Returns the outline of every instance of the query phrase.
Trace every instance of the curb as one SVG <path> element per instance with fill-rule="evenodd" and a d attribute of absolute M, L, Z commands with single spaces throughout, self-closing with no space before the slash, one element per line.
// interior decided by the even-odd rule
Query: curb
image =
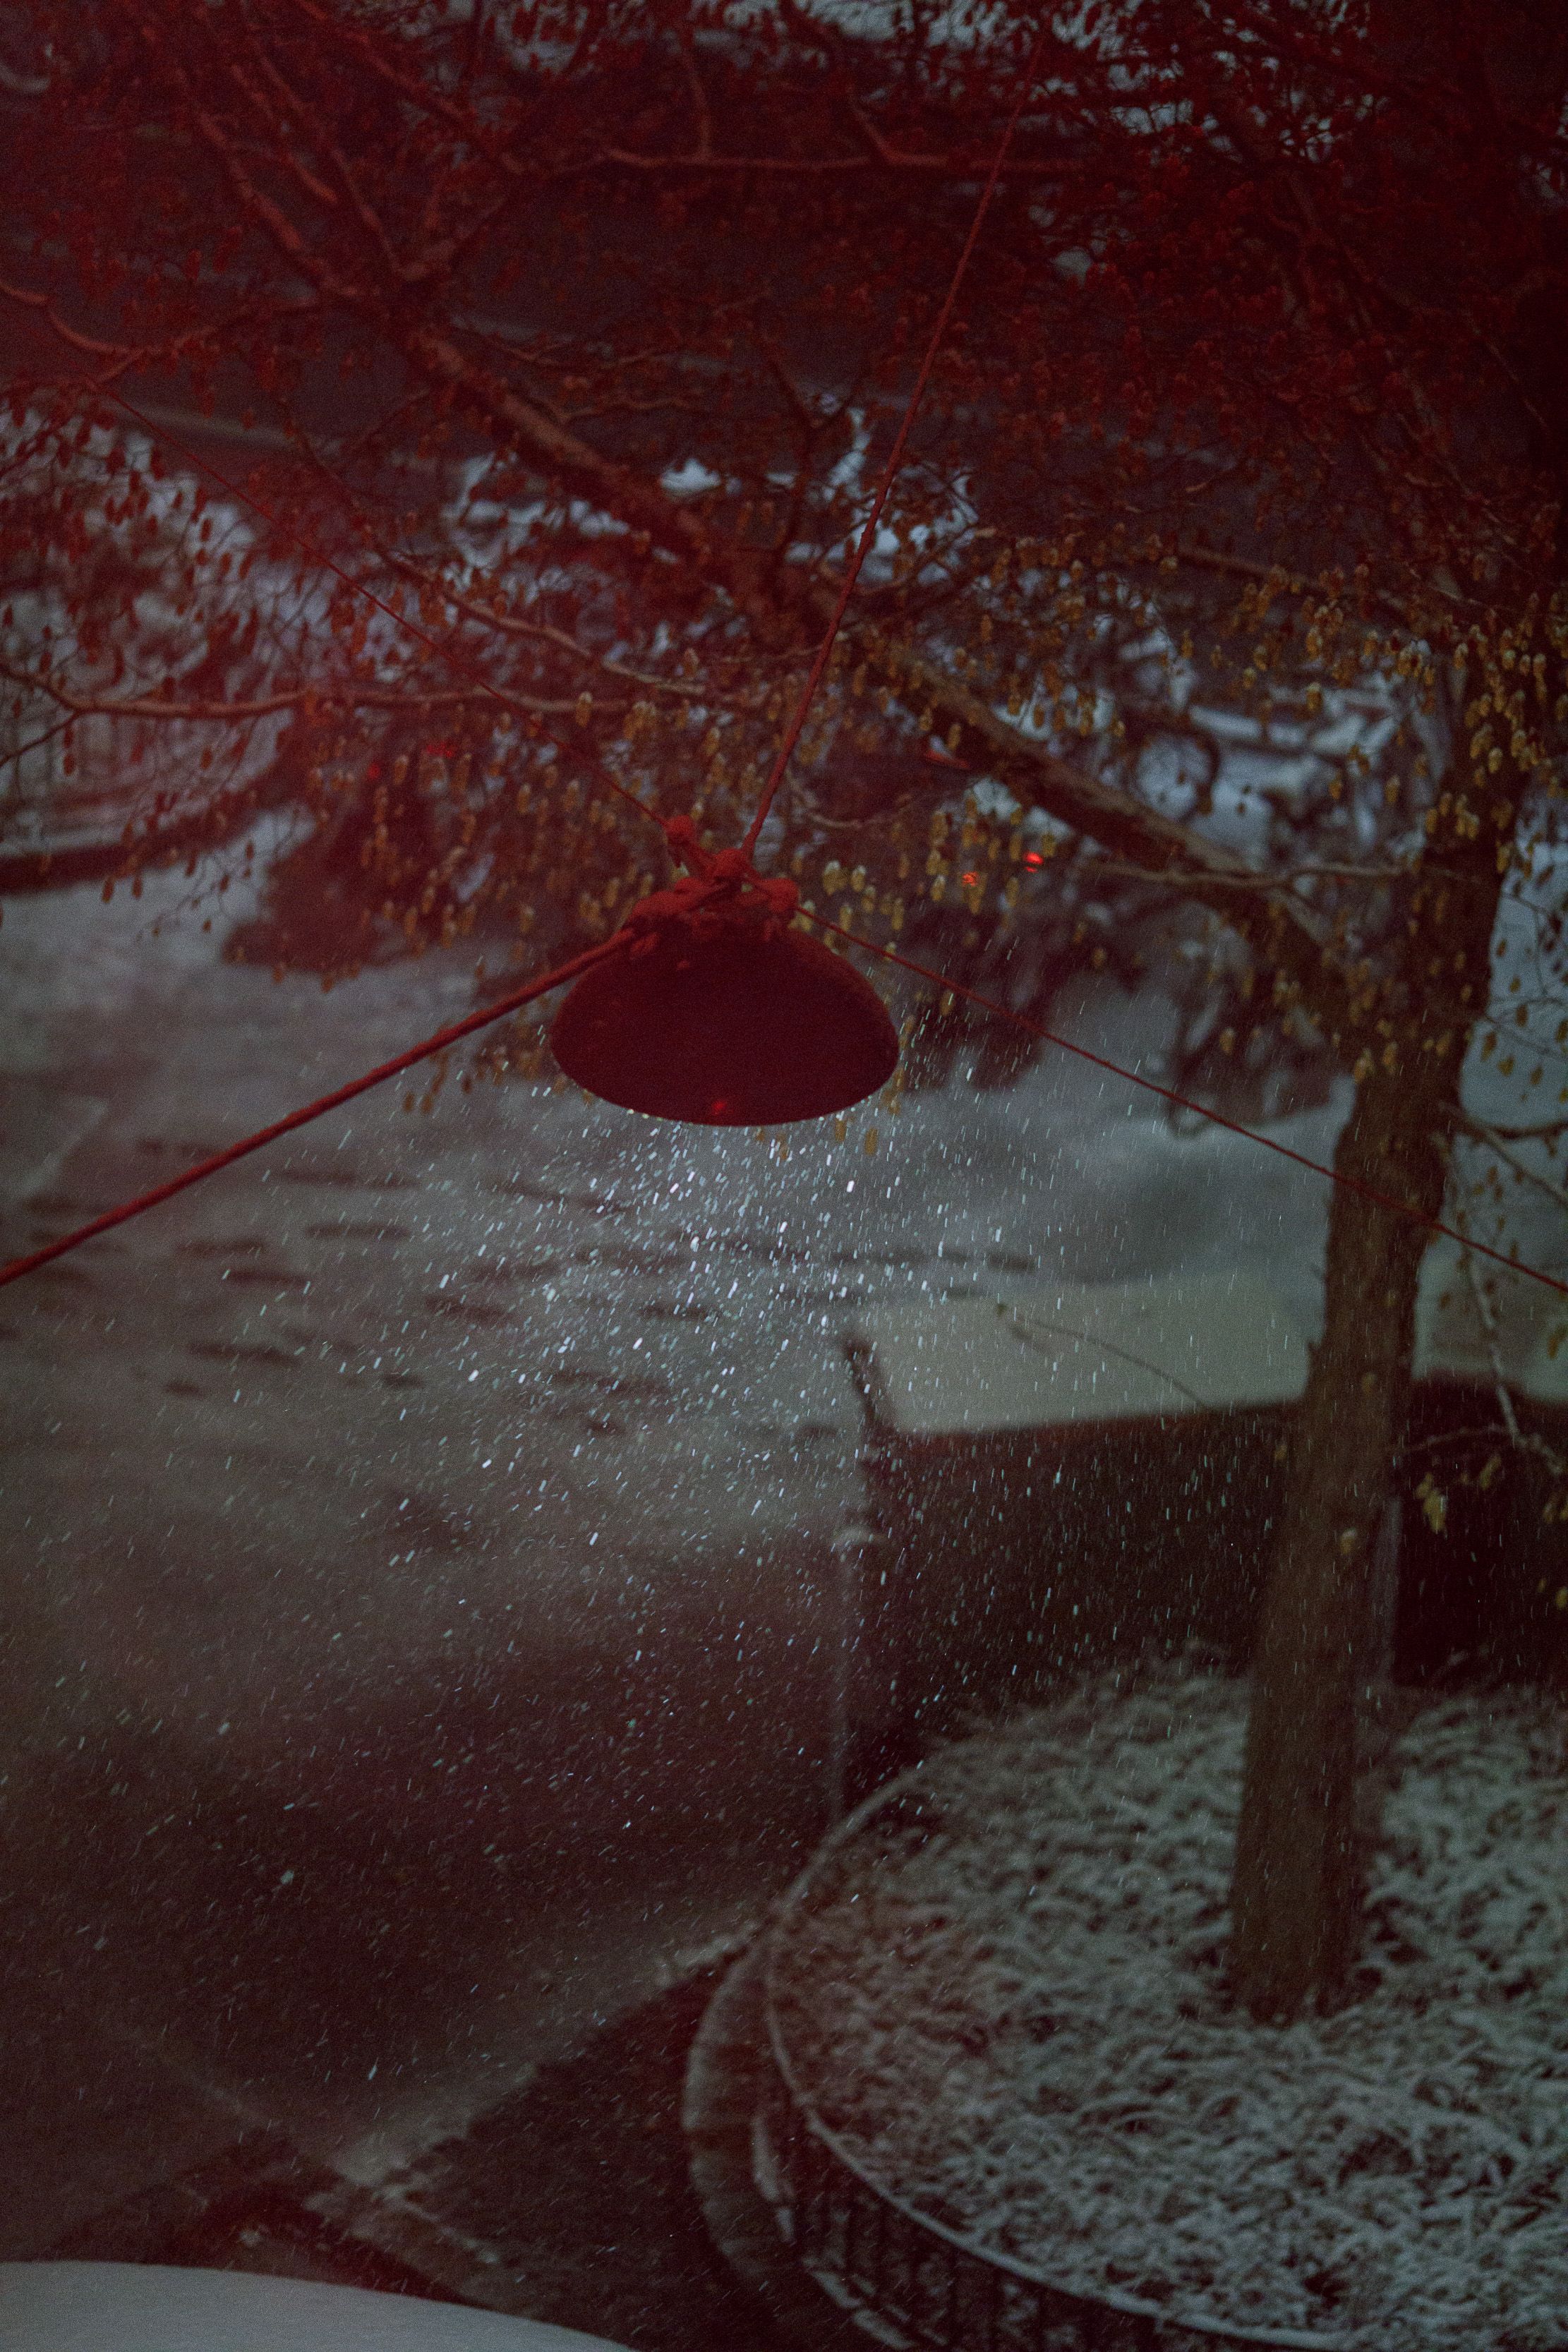
<path fill-rule="evenodd" d="M 459 2235 L 405 2199 L 340 2180 L 310 2200 L 310 2210 L 351 2242 L 419 2275 L 433 2299 L 453 2301 L 508 2316 L 531 2317 L 513 2279 L 497 2253 Z"/>
<path fill-rule="evenodd" d="M 868 2336 L 794 2258 L 782 2237 L 776 2212 L 757 2185 L 754 2158 L 754 2126 L 766 2075 L 763 2030 L 764 1940 L 760 1937 L 731 1966 L 707 2007 L 689 2056 L 680 2110 L 692 2185 L 714 2246 L 786 2337 L 807 2352 L 867 2352 Z"/>

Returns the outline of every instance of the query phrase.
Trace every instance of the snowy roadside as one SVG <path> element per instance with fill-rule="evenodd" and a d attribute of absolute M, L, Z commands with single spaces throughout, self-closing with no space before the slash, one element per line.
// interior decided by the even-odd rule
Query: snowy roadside
<path fill-rule="evenodd" d="M 952 1746 L 904 1781 L 905 1805 L 848 1843 L 791 1915 L 775 1971 L 780 2019 L 797 2076 L 871 2178 L 909 2204 L 1080 2293 L 1116 2288 L 1226 2326 L 1312 2328 L 1371 2352 L 1547 2352 L 1563 2345 L 1568 2255 L 1562 2205 L 1568 2179 L 1568 1784 L 1562 1699 L 1519 1692 L 1443 1699 L 1417 1715 L 1403 1742 L 1371 1887 L 1361 1997 L 1334 2016 L 1259 2029 L 1224 1999 L 1223 1963 L 1246 1702 L 1243 1682 L 1161 1666 L 1127 1689 L 1111 1676 Z"/>

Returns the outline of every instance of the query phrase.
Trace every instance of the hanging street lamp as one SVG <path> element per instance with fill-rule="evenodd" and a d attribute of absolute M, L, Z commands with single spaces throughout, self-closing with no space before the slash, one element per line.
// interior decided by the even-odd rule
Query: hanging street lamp
<path fill-rule="evenodd" d="M 671 887 L 643 900 L 620 929 L 627 947 L 578 979 L 554 1019 L 550 1043 L 560 1069 L 591 1093 L 616 1105 L 656 1117 L 716 1126 L 773 1127 L 841 1111 L 879 1089 L 897 1066 L 898 1038 L 887 1009 L 869 983 L 828 947 L 795 926 L 796 890 L 790 879 L 758 877 L 744 849 L 703 851 L 689 819 L 676 817 L 665 827 L 672 852 L 690 869 Z"/>

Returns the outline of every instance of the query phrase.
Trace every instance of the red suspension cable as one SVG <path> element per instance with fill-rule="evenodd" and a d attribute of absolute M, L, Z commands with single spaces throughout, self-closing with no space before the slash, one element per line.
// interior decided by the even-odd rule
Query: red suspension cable
<path fill-rule="evenodd" d="M 1337 1170 L 1060 1035 L 1010 1007 L 889 949 L 858 938 L 843 928 L 814 916 L 808 918 L 816 926 L 940 988 L 961 996 L 985 1012 L 1014 1024 L 1029 1034 L 1215 1125 L 1267 1149 L 1324 1179 L 1409 1218 L 1518 1274 L 1568 1297 L 1568 1283 L 1476 1239 L 1396 1196 Z"/>
<path fill-rule="evenodd" d="M 380 1084 L 623 952 L 630 942 L 619 932 L 608 940 L 469 1014 L 376 1067 L 195 1164 L 163 1183 L 122 1202 L 69 1234 L 0 1267 L 0 1287 L 72 1251 L 92 1238 L 143 1213 Z"/>
<path fill-rule="evenodd" d="M 912 389 L 868 515 L 841 586 L 837 601 L 742 845 L 748 856 L 752 856 L 828 663 L 843 619 L 904 456 L 909 438 L 1024 105 L 1028 96 L 1049 29 L 1047 24 L 1037 36 L 1020 80 L 1018 89 Z"/>
<path fill-rule="evenodd" d="M 623 932 L 609 940 L 454 1024 L 360 1077 L 276 1121 L 163 1184 L 120 1204 L 82 1227 L 0 1268 L 0 1287 L 81 1245 L 85 1242 L 174 1196 L 287 1133 L 293 1131 L 435 1053 L 441 1051 L 623 950 L 629 943 Z M 1469 1236 L 1434 1215 L 1258 1131 L 1072 1041 L 966 984 L 813 916 L 816 928 L 945 991 L 1105 1072 L 1265 1149 L 1323 1179 L 1398 1213 L 1559 1295 L 1568 1296 L 1568 1282 Z"/>
<path fill-rule="evenodd" d="M 626 942 L 620 935 L 417 1044 L 399 1055 L 43 1247 L 0 1267 L 1 1287 L 169 1198 L 566 982 L 622 950 Z M 871 508 L 830 619 L 743 845 L 749 858 L 799 738 L 907 447 L 908 440 L 1034 78 L 1049 27 L 1037 37 Z M 1107 1072 L 1415 1221 L 1518 1274 L 1568 1297 L 1568 1283 L 1472 1238 L 1413 1205 L 1322 1163 L 1048 1030 L 966 985 L 814 917 L 816 926 L 997 1016 Z M 155 442 L 163 441 L 431 652 L 436 653 L 457 676 L 510 711 L 514 698 L 353 575 L 246 488 L 149 418 L 117 388 L 101 387 Z M 665 820 L 615 779 L 595 753 L 541 729 L 563 756 L 585 760 L 605 786 L 668 834 Z"/>

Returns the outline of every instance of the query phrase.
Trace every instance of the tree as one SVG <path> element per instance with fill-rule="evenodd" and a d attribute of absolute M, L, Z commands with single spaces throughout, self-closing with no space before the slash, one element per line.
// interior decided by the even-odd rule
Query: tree
<path fill-rule="evenodd" d="M 1233 1982 L 1259 2020 L 1342 1997 L 1356 1948 L 1355 1692 L 1374 1540 L 1407 1411 L 1417 1274 L 1464 1123 L 1459 1075 L 1488 1004 L 1499 899 L 1529 892 L 1552 950 L 1568 614 L 1563 566 L 1568 29 L 1544 0 L 1416 13 L 1396 0 L 1109 1 L 1057 18 L 887 525 L 762 847 L 846 928 L 922 951 L 1038 1017 L 1078 962 L 1202 950 L 1208 974 L 1186 1030 L 1188 1083 L 1339 1067 L 1355 1079 L 1330 1222 L 1324 1336 L 1311 1364 L 1263 1612 L 1237 1862 Z M 252 950 L 339 968 L 469 933 L 527 957 L 602 937 L 648 878 L 649 836 L 624 793 L 737 838 L 811 653 L 1038 21 L 1022 6 L 955 13 L 911 0 L 879 26 L 825 5 L 381 0 L 99 0 L 39 17 L 6 108 L 19 238 L 0 297 L 12 337 L 5 563 L 35 600 L 6 616 L 14 720 L 123 760 L 174 740 L 194 766 L 177 804 L 143 793 L 122 835 L 124 870 L 247 825 L 264 788 L 296 795 L 310 823 Z M 174 401 L 236 420 L 235 496 L 157 483 L 147 408 Z M 1226 721 L 1300 750 L 1300 790 L 1215 806 L 1221 702 Z M 157 548 L 163 606 L 104 582 L 98 551 L 144 567 Z M 971 1017 L 942 1003 L 921 1015 L 926 1066 L 940 1067 Z M 994 1024 L 976 1041 L 993 1076 L 1018 1064 Z"/>

